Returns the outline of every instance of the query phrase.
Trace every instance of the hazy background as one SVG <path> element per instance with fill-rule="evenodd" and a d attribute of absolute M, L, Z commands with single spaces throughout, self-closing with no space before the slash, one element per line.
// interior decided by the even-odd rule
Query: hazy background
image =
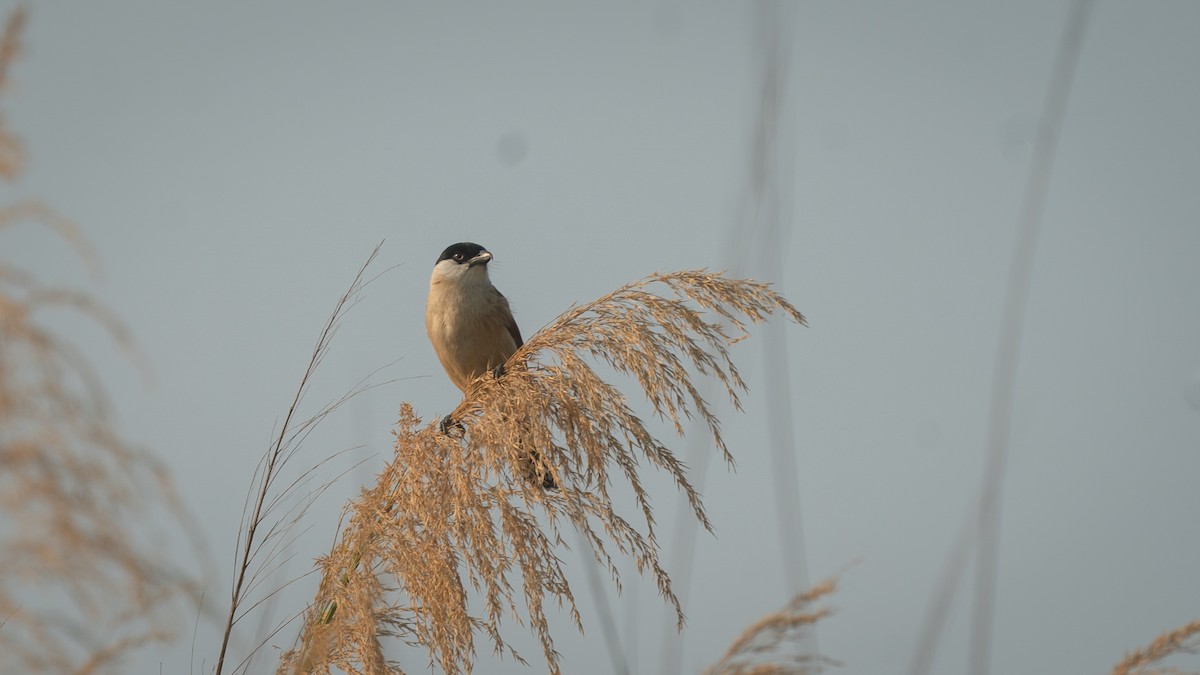
<path fill-rule="evenodd" d="M 423 335 L 423 306 L 429 269 L 444 246 L 477 240 L 497 256 L 491 271 L 527 336 L 565 309 L 653 271 L 730 265 L 723 251 L 740 211 L 760 97 L 758 6 L 738 3 L 497 4 L 51 2 L 33 4 L 25 52 L 3 101 L 9 122 L 32 154 L 25 177 L 7 195 L 42 199 L 81 224 L 107 270 L 98 284 L 48 230 L 32 225 L 0 231 L 0 253 L 61 285 L 89 287 L 125 319 L 155 373 L 149 386 L 95 328 L 69 325 L 110 386 L 122 431 L 164 459 L 202 525 L 214 571 L 205 611 L 224 612 L 237 522 L 251 473 L 299 379 L 322 322 L 372 247 L 386 237 L 378 269 L 393 266 L 349 317 L 315 383 L 311 412 L 378 367 L 401 359 L 378 378 L 407 378 L 359 397 L 309 442 L 307 459 L 353 445 L 364 460 L 322 505 L 287 572 L 294 577 L 330 545 L 340 503 L 381 466 L 398 404 L 407 399 L 426 417 L 445 414 L 459 400 Z M 807 579 L 844 571 L 834 616 L 820 625 L 818 645 L 850 674 L 905 671 L 952 541 L 972 512 L 979 490 L 992 370 L 1015 224 L 1066 3 L 804 3 L 783 14 L 791 46 L 781 156 L 790 157 L 780 290 L 809 316 L 811 328 L 786 327 Z M 993 672 L 1106 672 L 1124 651 L 1200 614 L 1200 299 L 1200 2 L 1098 3 L 1088 28 L 1058 155 L 1032 280 L 1003 506 Z M 738 473 L 712 468 L 702 488 L 718 534 L 698 538 L 683 647 L 685 673 L 699 673 L 745 625 L 787 600 L 767 442 L 760 339 L 736 348 L 751 386 L 744 415 L 726 420 Z M 632 672 L 659 672 L 666 614 L 651 585 L 631 582 L 613 605 Z M 220 636 L 206 617 L 192 646 L 187 615 L 179 642 L 130 664 L 130 672 L 209 672 Z M 587 639 L 558 623 L 566 672 L 611 673 L 599 627 L 589 612 Z M 969 593 L 958 594 L 934 672 L 963 671 Z M 675 494 L 660 481 L 664 549 L 670 552 Z M 301 583 L 274 608 L 279 617 L 300 610 L 312 589 Z M 523 672 L 509 661 L 493 665 L 482 642 L 480 672 Z M 406 668 L 421 672 L 424 654 L 394 651 Z M 580 604 L 595 605 L 582 583 Z"/>

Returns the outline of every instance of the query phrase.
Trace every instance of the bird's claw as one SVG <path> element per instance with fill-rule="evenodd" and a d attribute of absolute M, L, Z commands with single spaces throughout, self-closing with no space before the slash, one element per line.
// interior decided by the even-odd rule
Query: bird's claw
<path fill-rule="evenodd" d="M 453 419 L 453 415 L 446 415 L 439 423 L 439 432 L 449 437 L 451 429 L 457 429 L 461 434 L 465 434 L 465 427 L 459 422 Z"/>
<path fill-rule="evenodd" d="M 501 364 L 492 369 L 492 374 L 495 379 L 499 379 L 506 373 L 505 364 Z"/>

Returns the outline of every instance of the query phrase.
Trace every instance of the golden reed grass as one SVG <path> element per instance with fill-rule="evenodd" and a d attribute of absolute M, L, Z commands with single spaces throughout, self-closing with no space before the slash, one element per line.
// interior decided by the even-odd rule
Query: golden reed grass
<path fill-rule="evenodd" d="M 439 420 L 424 422 L 407 403 L 401 407 L 393 456 L 376 481 L 349 506 L 347 523 L 331 553 L 320 561 L 323 577 L 295 649 L 283 656 L 279 672 L 402 672 L 385 658 L 382 638 L 392 636 L 428 649 L 428 665 L 449 674 L 472 672 L 478 637 L 484 637 L 494 651 L 525 662 L 505 637 L 504 617 L 525 626 L 537 640 L 549 673 L 561 672 L 546 606 L 566 607 L 577 629 L 583 630 L 574 594 L 561 558 L 565 528 L 575 528 L 620 589 L 620 576 L 614 556 L 632 556 L 639 573 L 651 576 L 682 627 L 683 616 L 668 575 L 660 563 L 652 499 L 644 486 L 642 472 L 651 467 L 667 474 L 687 496 L 697 521 L 711 530 L 700 496 L 688 480 L 685 464 L 647 428 L 620 391 L 601 377 L 592 364 L 598 362 L 637 381 L 655 414 L 682 435 L 687 418 L 702 419 L 722 455 L 732 463 L 716 417 L 693 383 L 697 376 L 715 377 L 736 407 L 744 384 L 730 357 L 729 346 L 746 336 L 745 327 L 779 312 L 802 324 L 804 316 L 765 284 L 700 270 L 654 275 L 569 311 L 533 336 L 510 360 L 499 379 L 489 374 L 477 380 L 452 415 L 457 424 L 442 432 Z M 631 488 L 639 518 L 627 519 L 614 504 L 611 492 L 618 484 Z M 529 475 L 551 475 L 559 489 L 547 490 Z"/>
<path fill-rule="evenodd" d="M 182 515 L 164 471 L 151 458 L 122 439 L 112 427 L 101 382 L 82 353 L 46 326 L 45 316 L 55 313 L 87 317 L 104 328 L 121 348 L 131 344 L 118 319 L 87 293 L 44 285 L 32 272 L 0 258 L 0 673 L 120 673 L 120 661 L 139 646 L 168 638 L 188 588 L 180 575 L 147 540 L 149 513 L 168 520 Z M 47 207 L 33 201 L 0 207 L 0 230 L 30 222 L 62 236 L 95 271 L 95 260 L 76 226 Z M 26 16 L 20 7 L 10 15 L 0 41 L 0 85 L 8 81 L 10 67 L 20 50 L 18 39 Z M 20 145 L 0 119 L 0 177 L 11 180 L 19 175 L 23 155 Z"/>

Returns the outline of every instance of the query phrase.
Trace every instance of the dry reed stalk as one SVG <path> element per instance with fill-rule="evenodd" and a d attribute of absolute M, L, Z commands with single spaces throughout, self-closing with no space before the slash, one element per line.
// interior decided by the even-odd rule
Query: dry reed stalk
<path fill-rule="evenodd" d="M 761 619 L 748 627 L 737 637 L 719 661 L 706 671 L 706 675 L 806 675 L 822 672 L 826 666 L 837 664 L 833 660 L 817 655 L 800 653 L 794 650 L 787 652 L 785 645 L 799 641 L 817 622 L 832 614 L 828 607 L 814 608 L 812 604 L 836 591 L 836 579 L 831 578 L 795 596 L 786 607 Z"/>
<path fill-rule="evenodd" d="M 689 482 L 683 462 L 648 430 L 621 392 L 598 375 L 589 361 L 596 360 L 637 381 L 657 416 L 683 435 L 683 419 L 700 417 L 728 463 L 734 461 L 720 433 L 720 423 L 693 384 L 694 375 L 715 377 L 736 407 L 744 386 L 727 348 L 744 337 L 747 322 L 759 323 L 778 311 L 803 324 L 803 316 L 765 284 L 698 270 L 654 275 L 566 313 L 532 337 L 509 359 L 504 376 L 478 378 L 452 416 L 460 425 L 442 434 L 437 420 L 425 424 L 406 403 L 401 408 L 393 457 L 372 486 L 348 507 L 348 522 L 334 550 L 320 561 L 324 577 L 295 649 L 284 656 L 279 672 L 402 672 L 383 657 L 382 636 L 398 636 L 427 648 L 429 665 L 451 675 L 473 670 L 476 635 L 485 635 L 494 650 L 524 662 L 501 633 L 504 614 L 533 632 L 550 673 L 561 672 L 545 606 L 547 600 L 568 610 L 578 630 L 583 626 L 561 558 L 564 527 L 575 528 L 620 589 L 620 575 L 612 554 L 632 556 L 640 573 L 651 575 L 682 628 L 683 616 L 668 575 L 660 564 L 652 503 L 640 476 L 647 464 L 667 473 L 688 499 L 697 521 L 711 529 L 699 495 Z M 613 503 L 609 491 L 619 483 L 631 486 L 641 523 L 628 521 Z M 531 470 L 552 475 L 560 489 L 549 491 L 527 478 Z M 666 287 L 667 297 L 649 292 L 652 285 Z"/>
<path fill-rule="evenodd" d="M 290 482 L 282 479 L 282 472 L 296 457 L 305 439 L 326 418 L 355 396 L 376 386 L 367 382 L 372 374 L 360 381 L 341 397 L 327 404 L 311 417 L 302 418 L 299 409 L 313 383 L 313 376 L 330 349 L 333 338 L 346 314 L 357 304 L 364 289 L 387 270 L 369 279 L 364 276 L 384 244 L 380 242 L 361 266 L 348 288 L 339 299 L 318 337 L 306 369 L 272 443 L 264 453 L 253 475 L 238 533 L 230 599 L 214 674 L 220 675 L 224 672 L 235 626 L 252 611 L 277 594 L 294 580 L 284 582 L 269 590 L 261 590 L 268 580 L 287 560 L 286 552 L 298 536 L 295 528 L 319 496 L 343 474 L 339 474 L 313 487 L 311 483 L 331 457 L 307 469 Z M 263 640 L 239 662 L 232 672 L 246 672 L 256 654 L 267 642 Z M 271 631 L 267 639 L 282 629 L 282 625 Z"/>
<path fill-rule="evenodd" d="M 119 320 L 87 293 L 44 286 L 31 272 L 0 259 L 0 672 L 49 673 L 117 673 L 120 661 L 136 648 L 169 637 L 192 585 L 149 540 L 159 526 L 190 532 L 162 466 L 120 437 L 111 424 L 102 383 L 94 373 L 85 355 L 44 325 L 47 313 L 62 312 L 92 319 L 110 334 L 116 344 L 130 352 L 130 341 Z M 60 234 L 95 269 L 89 249 L 73 223 L 34 201 L 0 208 L 0 229 L 31 221 Z M 6 82 L 25 14 L 20 8 L 11 14 L 0 42 L 0 84 Z M 20 171 L 19 144 L 0 122 L 0 177 L 11 178 Z"/>
<path fill-rule="evenodd" d="M 1178 628 L 1163 633 L 1148 645 L 1129 653 L 1112 669 L 1112 675 L 1187 675 L 1196 671 L 1184 671 L 1178 668 L 1162 666 L 1151 667 L 1174 654 L 1194 654 L 1200 651 L 1200 621 L 1193 621 Z"/>

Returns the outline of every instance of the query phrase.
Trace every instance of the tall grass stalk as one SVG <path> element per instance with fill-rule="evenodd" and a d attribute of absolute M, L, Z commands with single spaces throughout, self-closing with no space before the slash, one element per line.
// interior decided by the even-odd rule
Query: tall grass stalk
<path fill-rule="evenodd" d="M 307 469 L 297 479 L 285 484 L 280 483 L 281 474 L 299 450 L 302 442 L 323 420 L 356 395 L 371 388 L 366 378 L 358 382 L 348 393 L 324 406 L 315 415 L 301 420 L 297 418 L 297 412 L 311 386 L 314 374 L 326 356 L 342 320 L 360 299 L 362 290 L 377 277 L 366 278 L 366 271 L 379 254 L 382 241 L 371 253 L 355 275 L 349 287 L 338 300 L 320 333 L 304 372 L 272 444 L 264 454 L 254 472 L 235 549 L 234 578 L 214 675 L 220 675 L 224 670 L 234 628 L 247 613 L 264 600 L 251 601 L 252 594 L 281 563 L 280 559 L 289 542 L 294 541 L 294 528 L 318 496 L 337 479 L 326 480 L 313 489 L 310 481 L 325 462 Z M 256 648 L 240 663 L 239 670 L 247 665 Z M 275 588 L 266 595 L 270 598 L 282 588 Z"/>

